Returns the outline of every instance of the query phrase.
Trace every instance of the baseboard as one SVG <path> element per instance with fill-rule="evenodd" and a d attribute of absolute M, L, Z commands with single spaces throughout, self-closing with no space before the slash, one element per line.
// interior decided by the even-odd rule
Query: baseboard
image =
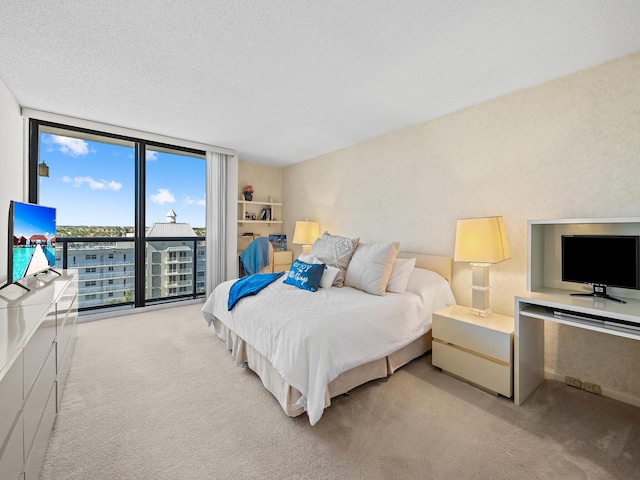
<path fill-rule="evenodd" d="M 636 397 L 632 395 L 615 390 L 605 386 L 601 386 L 601 395 L 610 398 L 629 404 L 640 407 L 640 398 Z M 565 379 L 565 375 L 551 370 L 545 369 L 544 375 L 545 379 L 556 380 L 560 382 L 564 383 Z"/>

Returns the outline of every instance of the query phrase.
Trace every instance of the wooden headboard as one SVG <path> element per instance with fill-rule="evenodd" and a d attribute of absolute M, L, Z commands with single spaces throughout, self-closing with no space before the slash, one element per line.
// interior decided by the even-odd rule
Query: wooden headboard
<path fill-rule="evenodd" d="M 452 257 L 430 255 L 417 253 L 399 252 L 398 255 L 399 258 L 416 258 L 416 267 L 431 270 L 436 272 L 445 278 L 451 284 L 452 268 L 452 264 L 453 260 Z"/>

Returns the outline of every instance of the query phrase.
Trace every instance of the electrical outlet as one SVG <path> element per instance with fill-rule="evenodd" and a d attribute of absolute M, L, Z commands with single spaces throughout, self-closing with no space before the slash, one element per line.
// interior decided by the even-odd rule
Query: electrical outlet
<path fill-rule="evenodd" d="M 582 384 L 581 380 L 575 377 L 569 376 L 565 376 L 565 383 L 576 388 L 582 388 Z"/>
<path fill-rule="evenodd" d="M 584 382 L 582 386 L 583 389 L 591 393 L 592 393 L 600 395 L 601 393 L 601 389 L 600 385 L 588 382 Z"/>

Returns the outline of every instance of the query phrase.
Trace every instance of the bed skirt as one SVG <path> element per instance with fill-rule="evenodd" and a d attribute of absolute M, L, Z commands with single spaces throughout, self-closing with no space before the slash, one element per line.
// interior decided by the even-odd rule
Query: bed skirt
<path fill-rule="evenodd" d="M 247 366 L 258 375 L 266 389 L 272 393 L 288 416 L 298 416 L 306 410 L 295 405 L 302 395 L 299 391 L 286 383 L 281 376 L 272 366 L 269 361 L 216 318 L 213 318 L 213 324 L 217 336 L 224 342 L 230 351 L 236 366 Z M 328 385 L 325 395 L 325 409 L 331 405 L 331 398 L 346 393 L 352 389 L 369 381 L 387 377 L 405 364 L 431 350 L 432 340 L 431 330 L 408 345 L 386 357 L 359 366 L 342 373 Z"/>

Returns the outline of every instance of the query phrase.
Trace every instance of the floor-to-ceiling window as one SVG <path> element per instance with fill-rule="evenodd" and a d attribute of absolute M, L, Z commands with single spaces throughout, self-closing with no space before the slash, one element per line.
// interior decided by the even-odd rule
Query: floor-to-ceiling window
<path fill-rule="evenodd" d="M 111 307 L 139 307 L 150 303 L 193 298 L 204 294 L 205 178 L 205 153 L 200 151 L 46 122 L 31 120 L 30 125 L 30 172 L 29 201 L 56 208 L 56 265 L 65 268 L 77 268 L 79 273 L 79 306 L 81 310 Z"/>
<path fill-rule="evenodd" d="M 206 164 L 202 156 L 172 149 L 148 145 L 146 151 L 145 185 L 146 197 L 146 216 L 148 227 L 146 235 L 146 256 L 147 260 L 145 298 L 150 300 L 196 294 L 205 294 L 205 273 L 204 240 L 192 242 L 174 238 L 205 237 L 205 216 Z"/>

